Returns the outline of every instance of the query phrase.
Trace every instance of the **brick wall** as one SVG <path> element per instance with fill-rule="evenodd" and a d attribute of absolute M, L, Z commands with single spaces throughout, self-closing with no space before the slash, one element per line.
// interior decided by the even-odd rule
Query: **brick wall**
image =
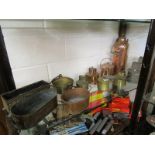
<path fill-rule="evenodd" d="M 79 74 L 85 74 L 90 66 L 98 66 L 102 58 L 110 57 L 111 48 L 118 34 L 118 23 L 116 22 L 85 21 L 61 20 L 38 20 L 34 21 L 30 20 L 24 21 L 25 20 L 17 21 L 1 20 L 0 23 L 2 26 L 3 33 L 13 73 L 17 88 L 18 88 L 36 81 L 41 80 L 49 81 L 60 73 L 66 76 L 69 76 L 77 80 Z M 128 60 L 127 65 L 130 66 L 133 61 L 138 59 L 138 57 L 143 55 L 145 47 L 149 26 L 149 24 L 142 24 L 130 23 L 128 26 L 127 37 L 129 40 Z"/>

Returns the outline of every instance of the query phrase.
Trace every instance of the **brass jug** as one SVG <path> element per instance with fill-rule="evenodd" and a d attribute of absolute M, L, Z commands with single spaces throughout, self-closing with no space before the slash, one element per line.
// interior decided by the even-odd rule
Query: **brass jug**
<path fill-rule="evenodd" d="M 80 74 L 79 79 L 76 83 L 77 87 L 88 89 L 88 84 L 89 84 L 86 78 L 86 76 L 81 75 Z"/>
<path fill-rule="evenodd" d="M 109 79 L 101 78 L 98 79 L 98 85 L 97 83 L 98 87 L 98 90 L 101 91 L 109 91 Z"/>
<path fill-rule="evenodd" d="M 126 83 L 126 76 L 124 72 L 121 72 L 117 74 L 116 77 L 115 82 L 115 86 L 118 92 L 119 91 L 120 91 L 125 87 Z"/>

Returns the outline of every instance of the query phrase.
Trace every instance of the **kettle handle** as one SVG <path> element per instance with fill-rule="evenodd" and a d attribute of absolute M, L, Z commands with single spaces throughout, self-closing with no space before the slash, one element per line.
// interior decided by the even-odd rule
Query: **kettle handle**
<path fill-rule="evenodd" d="M 109 60 L 109 62 L 107 62 L 112 64 L 112 59 L 110 58 L 103 58 L 100 63 L 100 69 L 102 65 L 104 60 Z"/>

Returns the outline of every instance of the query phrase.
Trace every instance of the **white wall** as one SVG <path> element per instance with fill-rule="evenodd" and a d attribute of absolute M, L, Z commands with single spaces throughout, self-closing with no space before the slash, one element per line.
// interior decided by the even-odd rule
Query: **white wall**
<path fill-rule="evenodd" d="M 110 57 L 111 48 L 118 34 L 118 23 L 116 22 L 85 21 L 59 20 L 55 20 L 47 21 L 39 20 L 37 21 L 0 21 L 2 28 L 6 46 L 10 61 L 12 69 L 17 88 L 21 87 L 28 84 L 41 80 L 49 81 L 60 73 L 66 76 L 70 76 L 76 80 L 79 74 L 85 74 L 90 66 L 98 66 L 102 58 Z M 133 23 L 128 26 L 127 38 L 129 39 L 128 62 L 129 67 L 134 59 L 135 61 L 139 56 L 143 54 L 145 47 L 149 26 L 149 24 L 137 24 Z"/>

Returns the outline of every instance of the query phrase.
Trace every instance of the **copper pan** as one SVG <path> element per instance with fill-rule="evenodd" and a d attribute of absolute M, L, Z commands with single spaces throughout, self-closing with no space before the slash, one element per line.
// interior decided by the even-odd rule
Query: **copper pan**
<path fill-rule="evenodd" d="M 89 96 L 90 94 L 88 90 L 84 88 L 74 88 L 72 89 L 66 90 L 62 95 L 63 109 L 63 113 L 64 117 L 70 115 L 77 114 L 79 113 L 88 107 L 89 101 Z"/>

